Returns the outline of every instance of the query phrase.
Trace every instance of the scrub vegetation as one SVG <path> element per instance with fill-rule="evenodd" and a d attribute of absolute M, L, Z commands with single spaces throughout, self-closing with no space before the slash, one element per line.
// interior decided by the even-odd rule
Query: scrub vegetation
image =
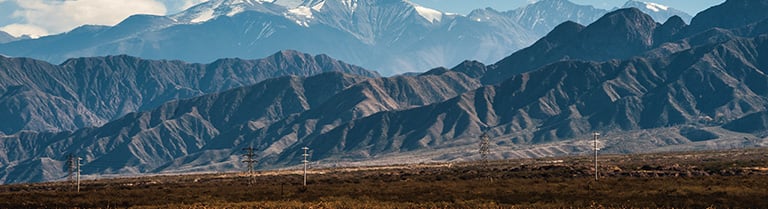
<path fill-rule="evenodd" d="M 70 182 L 4 185 L 0 187 L 0 208 L 768 208 L 768 149 L 603 156 L 599 158 L 599 180 L 595 181 L 592 157 L 585 156 L 539 159 L 526 159 L 468 163 L 403 165 L 399 166 L 352 168 L 311 169 L 307 187 L 302 187 L 302 177 L 298 171 L 261 171 L 252 178 L 242 173 L 232 173 L 91 180 L 82 182 L 80 193 L 76 192 Z"/>

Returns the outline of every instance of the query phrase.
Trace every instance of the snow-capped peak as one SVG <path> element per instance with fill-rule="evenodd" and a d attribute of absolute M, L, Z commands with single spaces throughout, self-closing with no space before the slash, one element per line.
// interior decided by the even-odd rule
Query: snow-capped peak
<path fill-rule="evenodd" d="M 317 11 L 321 10 L 324 6 L 325 5 L 325 1 L 322 1 L 318 3 L 311 6 L 312 9 L 316 11 Z"/>
<path fill-rule="evenodd" d="M 667 6 L 656 3 L 650 2 L 642 2 L 644 3 L 646 8 L 655 12 L 664 11 L 670 10 L 669 9 L 669 7 Z"/>
<path fill-rule="evenodd" d="M 355 11 L 358 8 L 359 4 L 358 0 L 304 0 L 304 3 L 300 5 L 303 6 L 309 7 L 316 11 L 320 11 L 323 7 L 324 8 L 327 2 L 330 1 L 336 5 L 342 6 L 347 10 L 351 11 Z"/>
<path fill-rule="evenodd" d="M 282 5 L 278 4 L 278 1 L 286 4 L 294 2 L 297 0 L 209 0 L 211 1 L 204 2 L 179 13 L 169 16 L 172 18 L 180 22 L 197 23 L 204 22 L 220 16 L 233 16 L 245 11 L 257 11 L 275 14 L 281 14 L 285 9 Z"/>
<path fill-rule="evenodd" d="M 413 7 L 419 15 L 428 21 L 434 23 L 442 21 L 443 16 L 446 15 L 442 12 L 431 8 L 424 7 L 415 3 L 413 3 L 407 0 L 404 1 L 413 6 Z"/>
<path fill-rule="evenodd" d="M 418 5 L 414 5 L 414 7 L 417 12 L 421 16 L 427 20 L 434 23 L 436 22 L 440 22 L 441 21 L 444 14 L 440 11 L 429 8 L 423 7 Z"/>

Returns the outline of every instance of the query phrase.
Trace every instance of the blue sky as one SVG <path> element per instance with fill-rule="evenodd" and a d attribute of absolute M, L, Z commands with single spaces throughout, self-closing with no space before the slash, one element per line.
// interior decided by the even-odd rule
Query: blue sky
<path fill-rule="evenodd" d="M 163 15 L 175 13 L 205 0 L 0 0 L 0 30 L 5 31 L 14 35 L 30 34 L 34 37 L 65 32 L 83 24 L 114 25 L 132 14 L 146 14 Z M 537 0 L 410 0 L 416 3 L 446 12 L 466 14 L 474 9 L 490 7 L 500 11 L 505 11 L 514 9 L 536 1 Z M 658 3 L 682 10 L 692 15 L 710 7 L 721 3 L 726 0 L 644 0 Z M 570 0 L 575 3 L 585 5 L 592 5 L 599 8 L 609 9 L 623 5 L 626 0 Z"/>

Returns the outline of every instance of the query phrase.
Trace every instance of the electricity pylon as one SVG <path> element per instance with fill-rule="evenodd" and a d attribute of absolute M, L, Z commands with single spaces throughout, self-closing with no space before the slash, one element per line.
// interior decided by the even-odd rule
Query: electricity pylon
<path fill-rule="evenodd" d="M 243 155 L 245 158 L 242 162 L 247 164 L 247 172 L 249 176 L 249 184 L 253 184 L 254 182 L 254 177 L 253 173 L 254 169 L 254 164 L 258 161 L 254 159 L 256 155 L 255 153 L 255 149 L 253 147 L 249 147 L 247 148 L 243 148 L 243 150 L 247 152 Z"/>

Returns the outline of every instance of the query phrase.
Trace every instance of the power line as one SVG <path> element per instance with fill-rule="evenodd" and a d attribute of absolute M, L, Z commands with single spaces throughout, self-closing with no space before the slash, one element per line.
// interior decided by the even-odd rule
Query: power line
<path fill-rule="evenodd" d="M 246 158 L 241 162 L 247 163 L 247 172 L 249 176 L 249 184 L 253 184 L 254 180 L 253 172 L 254 168 L 253 166 L 258 161 L 254 159 L 256 155 L 255 152 L 255 148 L 251 147 L 247 147 L 249 148 L 243 148 L 243 150 L 247 152 L 246 153 L 242 155 Z"/>
<path fill-rule="evenodd" d="M 484 133 L 480 135 L 479 140 L 479 151 L 482 169 L 479 173 L 481 176 L 486 175 L 487 175 L 490 181 L 493 182 L 493 179 L 488 172 L 489 168 L 490 145 L 490 137 L 486 132 L 482 132 Z"/>
<path fill-rule="evenodd" d="M 81 171 L 80 166 L 81 168 L 80 162 L 83 158 L 78 157 L 73 154 L 69 154 L 68 157 L 67 163 L 68 171 L 68 181 L 73 183 L 73 187 L 76 187 L 76 190 L 79 194 L 80 190 L 80 175 Z"/>

